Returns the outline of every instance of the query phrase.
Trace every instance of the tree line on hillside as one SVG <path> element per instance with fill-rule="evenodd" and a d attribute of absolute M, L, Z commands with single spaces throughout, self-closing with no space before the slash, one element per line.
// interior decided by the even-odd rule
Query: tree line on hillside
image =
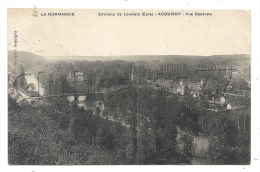
<path fill-rule="evenodd" d="M 118 82 L 122 80 L 134 80 L 135 84 L 140 84 L 146 79 L 151 79 L 155 80 L 162 77 L 166 79 L 175 79 L 179 77 L 187 77 L 190 81 L 197 82 L 201 78 L 205 79 L 209 76 L 214 78 L 214 73 L 217 73 L 217 69 L 213 62 L 211 63 L 200 63 L 192 65 L 184 63 L 176 64 L 161 64 L 157 67 L 152 67 L 147 63 L 136 63 L 118 60 L 118 61 L 93 62 L 85 61 L 81 61 L 69 62 L 59 61 L 51 63 L 51 62 L 39 65 L 34 72 L 37 78 L 38 72 L 43 72 L 43 74 L 40 74 L 39 81 L 43 85 L 46 95 L 50 94 L 61 94 L 64 92 L 66 93 L 74 91 L 74 87 L 73 83 L 69 83 L 67 79 L 69 72 L 72 72 L 72 74 L 79 72 L 83 73 L 83 81 L 76 81 L 76 86 L 75 90 L 84 90 L 97 91 L 99 84 L 104 84 L 106 83 L 106 87 L 109 87 L 118 85 Z M 109 80 L 109 85 L 108 83 L 103 81 Z M 203 71 L 196 71 L 198 70 L 205 70 Z M 212 71 L 206 71 L 208 70 L 214 70 Z M 224 73 L 222 70 L 222 76 Z M 134 75 L 132 79 L 132 74 Z"/>

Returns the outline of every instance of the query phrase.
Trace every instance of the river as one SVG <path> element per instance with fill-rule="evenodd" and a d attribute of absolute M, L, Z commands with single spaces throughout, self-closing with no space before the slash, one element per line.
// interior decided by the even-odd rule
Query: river
<path fill-rule="evenodd" d="M 36 88 L 35 91 L 39 92 L 40 95 L 43 96 L 44 94 L 44 87 L 43 89 L 41 82 L 39 85 L 39 91 L 38 90 L 38 82 L 36 77 L 34 76 L 36 75 L 25 75 L 25 78 L 27 82 L 27 84 L 32 83 L 35 87 Z"/>
<path fill-rule="evenodd" d="M 40 95 L 43 96 L 44 94 L 44 87 L 43 89 L 41 82 L 39 85 L 39 91 L 38 90 L 38 82 L 36 77 L 34 76 L 36 75 L 25 75 L 25 78 L 27 82 L 27 84 L 31 83 L 36 87 L 35 91 L 39 92 Z M 85 108 L 83 109 L 87 109 L 86 103 L 84 102 L 85 98 L 84 96 L 79 96 L 78 99 L 78 106 L 83 107 Z M 70 102 L 74 101 L 74 96 L 69 96 L 68 95 L 67 100 Z"/>

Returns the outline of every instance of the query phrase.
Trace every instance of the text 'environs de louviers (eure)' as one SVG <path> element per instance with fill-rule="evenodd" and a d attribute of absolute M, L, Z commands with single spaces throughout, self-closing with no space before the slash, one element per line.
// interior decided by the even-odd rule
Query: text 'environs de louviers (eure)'
<path fill-rule="evenodd" d="M 140 12 L 142 13 L 136 12 L 125 12 L 121 13 L 121 12 L 116 13 L 110 12 L 106 13 L 108 12 L 100 12 L 99 11 L 98 16 L 113 16 L 111 17 L 116 16 L 138 16 L 136 17 L 141 16 L 212 16 L 212 13 L 208 12 L 160 12 L 156 13 L 152 12 Z"/>

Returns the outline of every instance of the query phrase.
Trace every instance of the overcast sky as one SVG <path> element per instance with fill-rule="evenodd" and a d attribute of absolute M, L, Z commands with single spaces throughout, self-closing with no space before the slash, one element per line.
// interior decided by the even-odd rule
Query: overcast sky
<path fill-rule="evenodd" d="M 45 9 L 37 9 L 38 13 L 38 17 L 31 16 L 33 9 L 8 9 L 8 50 L 14 50 L 14 31 L 18 31 L 18 50 L 27 51 L 42 56 L 96 56 L 147 55 L 205 55 L 228 54 L 250 54 L 251 35 L 250 30 L 250 11 L 210 11 L 213 16 L 187 16 L 183 15 L 179 16 L 128 17 L 126 16 L 103 17 L 97 16 L 99 12 L 130 13 L 135 12 L 152 12 L 156 14 L 162 10 L 129 10 L 125 11 L 107 10 L 81 10 L 69 9 L 65 10 Z M 41 13 L 50 13 L 52 12 L 67 12 L 74 13 L 75 17 L 55 16 L 41 16 Z M 184 14 L 187 10 L 172 10 L 169 12 L 181 12 Z M 208 11 L 198 11 L 201 12 L 210 12 Z M 197 11 L 189 11 L 194 13 Z"/>

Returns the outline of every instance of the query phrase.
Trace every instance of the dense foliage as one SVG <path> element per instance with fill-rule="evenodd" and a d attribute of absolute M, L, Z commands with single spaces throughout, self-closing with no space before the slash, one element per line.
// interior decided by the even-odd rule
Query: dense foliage
<path fill-rule="evenodd" d="M 13 99 L 9 97 L 8 128 L 8 136 L 9 164 L 42 164 L 40 165 L 61 164 L 125 164 L 124 160 L 117 156 L 117 151 L 123 151 L 125 142 L 128 142 L 127 137 L 125 141 L 124 131 L 120 132 L 123 128 L 119 124 L 110 122 L 92 115 L 92 112 L 80 111 L 70 108 L 64 99 L 44 107 L 35 107 L 28 105 L 19 106 Z M 117 149 L 121 146 L 122 149 Z"/>
<path fill-rule="evenodd" d="M 93 106 L 94 98 L 88 97 L 85 105 L 92 108 L 85 110 L 77 106 L 77 102 L 70 102 L 64 97 L 57 97 L 47 101 L 44 106 L 22 104 L 18 105 L 14 99 L 8 97 L 8 134 L 9 164 L 139 164 L 191 164 L 195 157 L 194 150 L 194 139 L 203 135 L 207 138 L 209 145 L 206 160 L 208 164 L 250 164 L 250 115 L 245 115 L 246 126 L 243 132 L 236 127 L 237 117 L 229 117 L 219 113 L 218 118 L 212 117 L 201 109 L 203 102 L 189 94 L 181 95 L 172 93 L 158 85 L 149 87 L 142 83 L 140 78 L 153 79 L 159 78 L 158 73 L 164 70 L 165 77 L 172 79 L 182 76 L 189 76 L 197 82 L 199 77 L 213 76 L 215 72 L 194 73 L 194 67 L 215 69 L 214 63 L 200 63 L 196 66 L 185 64 L 161 64 L 159 68 L 142 65 L 133 68 L 133 63 L 125 61 L 97 62 L 78 61 L 70 63 L 60 62 L 42 63 L 34 70 L 36 76 L 38 72 L 45 72 L 39 77 L 46 95 L 53 94 L 72 93 L 74 89 L 72 83 L 68 82 L 67 78 L 70 71 L 78 71 L 84 73 L 82 84 L 76 88 L 96 92 L 106 89 L 103 100 L 105 107 L 103 111 L 98 107 Z M 247 82 L 233 81 L 234 88 L 248 90 Z M 234 100 L 250 107 L 250 96 Z M 35 86 L 28 84 L 22 76 L 18 85 L 26 89 Z M 130 80 L 132 70 L 139 73 L 135 85 Z M 37 96 L 37 92 L 33 90 L 24 92 L 30 96 Z M 201 115 L 212 119 L 208 120 L 204 119 L 204 129 L 200 120 Z M 208 84 L 212 84 L 215 78 L 207 80 Z M 220 80 L 227 81 L 221 77 L 215 77 Z M 21 66 L 21 73 L 25 72 Z"/>
<path fill-rule="evenodd" d="M 208 132 L 209 144 L 208 153 L 208 157 L 207 159 L 209 164 L 249 164 L 250 162 L 250 129 L 246 128 L 248 129 L 245 131 L 238 131 L 237 128 L 231 120 L 227 118 L 220 118 L 213 121 L 212 120 L 212 124 L 210 127 L 210 132 Z"/>

